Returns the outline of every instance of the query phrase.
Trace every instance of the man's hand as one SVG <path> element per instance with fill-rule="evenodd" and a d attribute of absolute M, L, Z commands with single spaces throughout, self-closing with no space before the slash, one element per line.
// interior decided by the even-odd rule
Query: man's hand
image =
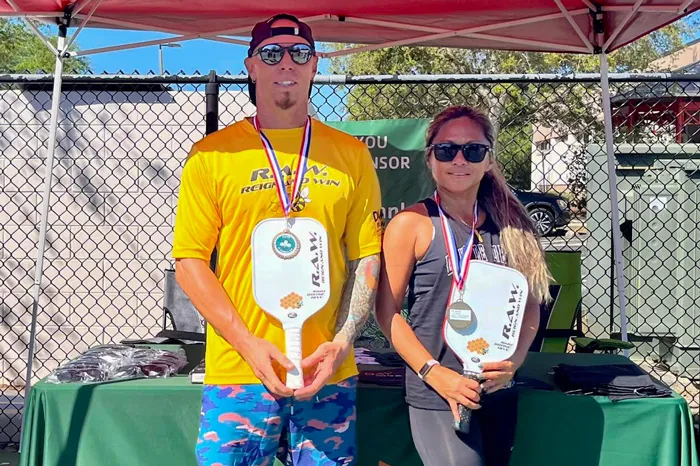
<path fill-rule="evenodd" d="M 241 343 L 236 346 L 237 351 L 251 368 L 255 374 L 267 388 L 271 393 L 280 397 L 288 397 L 293 395 L 293 390 L 284 385 L 275 372 L 272 364 L 278 364 L 286 370 L 294 370 L 294 364 L 272 343 L 263 339 L 255 337 L 251 335 Z"/>
<path fill-rule="evenodd" d="M 305 373 L 305 386 L 299 389 L 294 392 L 295 398 L 302 400 L 310 399 L 325 385 L 330 378 L 342 364 L 352 349 L 352 345 L 345 342 L 327 342 L 320 345 L 315 352 L 303 360 L 301 365 L 302 369 Z M 306 369 L 314 369 L 307 377 L 306 373 Z"/>
<path fill-rule="evenodd" d="M 254 373 L 271 392 L 281 397 L 293 395 L 293 391 L 282 384 L 273 367 L 278 364 L 291 371 L 294 367 L 290 360 L 273 344 L 252 335 L 238 313 L 226 292 L 206 261 L 199 259 L 179 259 L 176 264 L 176 277 L 179 284 L 209 324 L 213 327 L 215 332 L 227 341 L 241 356 L 251 368 Z"/>
<path fill-rule="evenodd" d="M 341 299 L 336 324 L 336 334 L 333 341 L 321 344 L 314 353 L 302 361 L 302 372 L 312 368 L 311 375 L 305 375 L 305 386 L 295 391 L 295 397 L 301 399 L 309 399 L 317 393 L 337 371 L 353 349 L 353 344 L 363 326 L 370 314 L 375 302 L 380 263 L 379 255 L 373 255 L 357 260 L 351 261 L 348 265 L 348 276 Z"/>

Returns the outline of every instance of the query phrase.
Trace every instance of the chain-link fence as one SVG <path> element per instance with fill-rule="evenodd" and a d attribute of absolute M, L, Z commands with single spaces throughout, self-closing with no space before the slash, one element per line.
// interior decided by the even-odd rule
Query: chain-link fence
<path fill-rule="evenodd" d="M 239 76 L 94 76 L 66 78 L 61 106 L 43 282 L 37 326 L 33 381 L 45 376 L 61 362 L 94 345 L 154 336 L 162 327 L 164 271 L 174 265 L 171 255 L 173 221 L 177 203 L 180 172 L 191 145 L 206 134 L 207 118 L 221 127 L 254 113 L 246 92 L 245 79 Z M 449 104 L 472 104 L 485 109 L 498 127 L 497 156 L 516 195 L 525 203 L 548 251 L 565 251 L 580 257 L 582 280 L 581 318 L 583 334 L 594 337 L 617 337 L 620 331 L 612 240 L 611 210 L 599 79 L 595 75 L 580 79 L 546 77 L 408 77 L 319 77 L 311 101 L 316 118 L 329 121 L 430 118 Z M 692 77 L 611 78 L 617 172 L 630 339 L 635 342 L 634 359 L 685 396 L 696 411 L 700 400 L 693 380 L 699 379 L 698 279 L 698 239 L 700 164 L 698 86 Z M 51 77 L 0 76 L 0 340 L 0 445 L 18 443 L 28 351 L 33 282 L 48 137 Z"/>

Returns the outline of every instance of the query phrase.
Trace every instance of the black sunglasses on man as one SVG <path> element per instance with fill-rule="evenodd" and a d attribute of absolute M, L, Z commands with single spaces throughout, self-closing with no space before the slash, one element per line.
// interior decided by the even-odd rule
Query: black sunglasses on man
<path fill-rule="evenodd" d="M 279 44 L 268 44 L 255 51 L 252 55 L 259 55 L 262 61 L 266 64 L 271 66 L 280 63 L 283 58 L 285 53 L 289 53 L 290 56 L 293 62 L 299 65 L 303 65 L 309 62 L 315 54 L 315 50 L 309 45 L 300 43 L 289 46 L 283 46 Z"/>

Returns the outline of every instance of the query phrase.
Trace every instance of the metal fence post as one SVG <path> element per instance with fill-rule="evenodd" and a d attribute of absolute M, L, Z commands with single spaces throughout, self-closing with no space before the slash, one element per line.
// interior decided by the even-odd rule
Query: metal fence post
<path fill-rule="evenodd" d="M 218 130 L 219 108 L 218 110 L 219 104 L 218 98 L 219 94 L 219 85 L 216 72 L 215 70 L 211 70 L 209 74 L 209 80 L 205 88 L 206 110 L 206 134 L 208 135 Z"/>
<path fill-rule="evenodd" d="M 206 112 L 205 116 L 206 126 L 205 131 L 207 135 L 214 133 L 218 130 L 219 110 L 219 84 L 217 78 L 216 70 L 211 70 L 209 74 L 209 80 L 205 88 L 205 92 Z M 217 251 L 215 247 L 210 258 L 210 267 L 212 271 L 216 271 Z"/>

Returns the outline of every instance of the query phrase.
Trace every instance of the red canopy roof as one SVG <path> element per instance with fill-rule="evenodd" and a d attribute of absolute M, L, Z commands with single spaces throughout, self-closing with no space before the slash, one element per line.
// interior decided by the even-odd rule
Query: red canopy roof
<path fill-rule="evenodd" d="M 586 0 L 287 0 L 254 1 L 243 0 L 102 0 L 88 24 L 92 27 L 118 27 L 197 35 L 215 33 L 245 37 L 254 23 L 280 12 L 286 12 L 311 19 L 314 32 L 319 41 L 348 43 L 402 45 L 397 40 L 419 45 L 557 52 L 592 52 L 591 46 L 608 44 L 607 51 L 611 51 L 684 16 L 700 8 L 700 0 L 605 0 L 597 2 Z M 30 15 L 61 14 L 65 8 L 78 5 L 78 21 L 85 18 L 98 0 L 0 0 L 0 15 L 7 16 L 16 10 Z M 604 31 L 601 42 L 596 41 L 592 12 L 598 4 L 602 11 Z"/>

